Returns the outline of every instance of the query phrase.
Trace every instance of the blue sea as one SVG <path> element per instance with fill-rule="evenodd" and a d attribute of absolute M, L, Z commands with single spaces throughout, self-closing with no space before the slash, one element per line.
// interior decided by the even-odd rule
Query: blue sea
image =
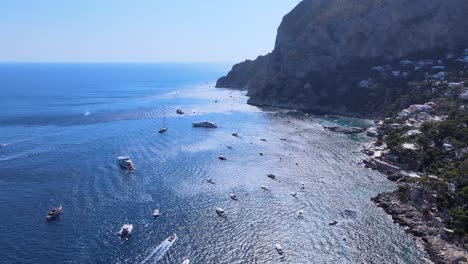
<path fill-rule="evenodd" d="M 316 116 L 276 109 L 261 109 L 248 105 L 245 92 L 213 88 L 216 78 L 225 74 L 231 66 L 222 64 L 33 64 L 0 64 L 0 263 L 181 263 L 185 256 L 193 263 L 424 263 L 426 256 L 409 236 L 380 209 L 369 200 L 379 192 L 394 190 L 396 186 L 379 173 L 366 169 L 357 163 L 363 156 L 358 151 L 369 139 L 364 136 L 350 136 L 324 131 L 321 125 L 367 125 L 368 121 L 329 116 Z M 116 158 L 121 155 L 130 155 L 137 169 L 132 173 L 120 168 Z M 130 239 L 121 239 L 117 233 L 126 222 L 135 225 Z M 210 120 L 220 125 L 217 129 L 192 128 L 191 122 Z M 47 212 L 58 205 L 63 205 L 63 213 L 53 221 L 46 221 Z M 282 243 L 285 254 L 281 257 L 275 250 L 275 243 Z M 224 208 L 227 218 L 218 217 L 215 207 Z M 151 212 L 158 207 L 162 215 L 156 221 Z M 174 231 L 178 238 L 171 244 L 165 241 Z M 168 132 L 161 134 L 157 130 L 167 124 Z M 230 192 L 238 195 L 239 201 L 230 200 Z M 304 210 L 304 218 L 297 217 L 297 210 Z M 332 227 L 327 223 L 336 218 L 338 224 Z M 269 172 L 278 176 L 275 180 L 266 177 Z M 185 111 L 184 116 L 174 113 L 179 108 Z M 227 157 L 226 161 L 218 160 L 219 154 Z M 207 184 L 207 178 L 212 178 L 215 184 Z M 262 191 L 261 185 L 267 186 L 269 191 Z M 240 137 L 231 136 L 236 131 Z M 297 192 L 296 199 L 290 192 Z"/>

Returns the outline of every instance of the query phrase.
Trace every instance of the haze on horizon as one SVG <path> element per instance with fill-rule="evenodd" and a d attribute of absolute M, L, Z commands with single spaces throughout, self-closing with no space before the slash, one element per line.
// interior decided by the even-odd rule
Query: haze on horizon
<path fill-rule="evenodd" d="M 92 0 L 73 1 L 46 0 L 42 1 L 24 0 L 26 1 L 0 1 L 0 62 L 233 62 L 256 58 L 259 55 L 268 53 L 273 49 L 277 29 L 283 16 L 291 10 L 301 0 L 283 0 L 279 1 L 257 0 L 218 1 L 214 0 L 194 1 L 184 0 L 178 1 L 144 0 L 139 1 L 111 0 L 96 1 Z"/>

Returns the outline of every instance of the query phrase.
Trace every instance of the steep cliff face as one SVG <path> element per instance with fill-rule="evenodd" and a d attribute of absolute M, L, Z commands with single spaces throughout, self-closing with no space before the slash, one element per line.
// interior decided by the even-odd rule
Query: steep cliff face
<path fill-rule="evenodd" d="M 263 105 L 341 113 L 360 113 L 367 110 L 357 105 L 357 101 L 367 100 L 366 94 L 372 90 L 362 90 L 358 83 L 370 66 L 385 62 L 423 54 L 443 54 L 448 51 L 468 47 L 468 0 L 305 0 L 284 17 L 279 27 L 274 50 L 269 54 L 259 57 L 253 61 L 245 61 L 234 66 L 227 76 L 220 78 L 216 87 L 240 88 L 249 90 L 250 104 Z"/>

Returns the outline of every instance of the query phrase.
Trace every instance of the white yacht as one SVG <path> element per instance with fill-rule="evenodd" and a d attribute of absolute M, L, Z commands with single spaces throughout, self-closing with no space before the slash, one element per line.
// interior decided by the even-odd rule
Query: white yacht
<path fill-rule="evenodd" d="M 174 233 L 170 235 L 167 239 L 168 242 L 173 243 L 177 238 L 175 231 Z"/>
<path fill-rule="evenodd" d="M 129 237 L 131 235 L 133 228 L 133 224 L 124 224 L 119 232 L 119 235 L 122 237 Z"/>
<path fill-rule="evenodd" d="M 223 210 L 225 209 L 220 208 L 216 208 L 216 213 L 220 216 L 224 218 L 228 216 L 227 215 L 225 211 Z"/>
<path fill-rule="evenodd" d="M 279 255 L 283 255 L 284 253 L 284 251 L 282 245 L 279 243 L 278 242 L 275 246 L 276 249 Z"/>
<path fill-rule="evenodd" d="M 153 216 L 156 218 L 160 216 L 160 211 L 157 209 L 155 209 L 153 213 Z"/>
<path fill-rule="evenodd" d="M 232 200 L 237 201 L 238 201 L 238 198 L 236 194 L 232 193 L 231 192 L 230 196 Z"/>
<path fill-rule="evenodd" d="M 131 171 L 135 170 L 135 168 L 131 159 L 127 156 L 120 156 L 118 157 L 119 163 L 124 169 L 131 170 Z"/>
<path fill-rule="evenodd" d="M 207 121 L 203 121 L 199 122 L 194 122 L 192 123 L 193 127 L 197 127 L 210 128 L 218 128 L 217 124 L 213 122 Z"/>

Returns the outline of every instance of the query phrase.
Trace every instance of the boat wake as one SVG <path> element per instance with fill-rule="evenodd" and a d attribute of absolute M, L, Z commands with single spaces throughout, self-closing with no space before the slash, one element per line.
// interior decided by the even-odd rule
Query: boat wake
<path fill-rule="evenodd" d="M 161 259 L 169 250 L 170 248 L 177 239 L 177 235 L 174 240 L 170 242 L 167 239 L 162 242 L 162 243 L 152 250 L 152 251 L 141 263 L 141 264 L 146 263 L 150 260 L 154 260 L 153 264 L 154 263 L 155 263 Z"/>

